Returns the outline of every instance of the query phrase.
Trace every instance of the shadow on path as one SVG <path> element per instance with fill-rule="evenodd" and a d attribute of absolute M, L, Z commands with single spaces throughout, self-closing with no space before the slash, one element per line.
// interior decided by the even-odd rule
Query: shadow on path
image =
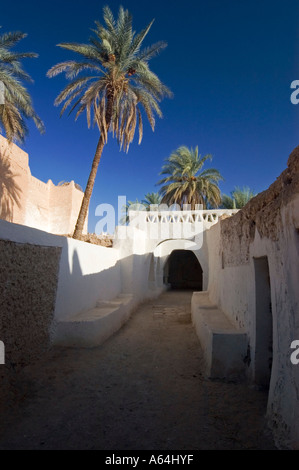
<path fill-rule="evenodd" d="M 8 405 L 1 424 L 0 449 L 57 449 L 160 450 L 234 449 L 275 449 L 271 440 L 263 431 L 267 396 L 263 392 L 252 390 L 245 384 L 225 383 L 206 380 L 202 375 L 203 361 L 198 339 L 190 322 L 190 303 L 192 291 L 171 291 L 165 293 L 155 300 L 141 305 L 123 328 L 100 347 L 93 349 L 72 349 L 54 348 L 37 363 L 24 369 L 18 380 L 18 392 Z"/>

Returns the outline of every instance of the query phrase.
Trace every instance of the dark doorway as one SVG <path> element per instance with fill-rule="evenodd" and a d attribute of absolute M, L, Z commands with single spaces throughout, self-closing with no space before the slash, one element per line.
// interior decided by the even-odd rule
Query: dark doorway
<path fill-rule="evenodd" d="M 268 257 L 254 258 L 255 278 L 255 294 L 256 323 L 255 330 L 256 335 L 255 358 L 255 380 L 256 384 L 264 388 L 268 389 L 270 384 L 272 366 L 273 352 L 273 322 L 272 317 L 271 294 L 270 278 L 268 261 Z"/>
<path fill-rule="evenodd" d="M 193 252 L 188 250 L 174 250 L 171 254 L 164 269 L 164 282 L 170 285 L 172 289 L 189 289 L 201 291 L 202 289 L 202 280 L 203 274 L 201 266 Z"/>

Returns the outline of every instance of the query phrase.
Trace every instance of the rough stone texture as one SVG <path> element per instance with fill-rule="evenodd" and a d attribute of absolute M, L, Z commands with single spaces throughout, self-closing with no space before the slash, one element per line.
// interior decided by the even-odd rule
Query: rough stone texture
<path fill-rule="evenodd" d="M 275 242 L 279 239 L 279 234 L 282 229 L 282 209 L 293 199 L 295 194 L 299 192 L 299 145 L 290 155 L 288 161 L 288 166 L 268 189 L 251 199 L 247 205 L 235 215 L 226 219 L 221 219 L 221 234 L 222 244 L 226 246 L 223 255 L 223 262 L 224 266 L 234 266 L 249 263 L 249 247 L 255 236 L 256 228 L 261 238 L 265 237 Z"/>
<path fill-rule="evenodd" d="M 1 366 L 0 373 L 1 385 L 0 395 L 2 399 L 15 377 L 15 373 L 24 366 L 29 364 L 39 358 L 41 354 L 48 349 L 49 341 L 50 326 L 52 321 L 55 303 L 58 271 L 61 249 L 56 247 L 48 247 L 16 243 L 8 241 L 0 240 L 0 339 L 5 343 L 5 366 Z"/>
<path fill-rule="evenodd" d="M 248 377 L 251 382 L 260 384 L 262 370 L 262 380 L 266 380 L 270 372 L 263 367 L 265 352 L 264 345 L 270 342 L 273 355 L 268 399 L 267 418 L 272 429 L 278 446 L 299 449 L 299 408 L 298 404 L 299 390 L 299 366 L 291 363 L 291 343 L 299 338 L 299 323 L 298 319 L 299 303 L 298 289 L 299 279 L 299 146 L 289 156 L 288 167 L 267 190 L 255 197 L 241 210 L 236 215 L 221 221 L 210 229 L 208 235 L 209 257 L 209 297 L 229 318 L 235 325 L 245 329 L 249 338 L 248 361 Z M 263 257 L 266 264 L 262 271 L 259 262 Z M 264 299 L 270 296 L 270 307 L 264 304 Z M 267 283 L 262 279 L 267 278 Z"/>

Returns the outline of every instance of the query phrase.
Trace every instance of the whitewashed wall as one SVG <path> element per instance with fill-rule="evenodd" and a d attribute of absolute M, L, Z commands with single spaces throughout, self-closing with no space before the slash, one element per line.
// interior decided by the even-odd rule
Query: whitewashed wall
<path fill-rule="evenodd" d="M 64 238 L 60 264 L 55 313 L 55 320 L 62 320 L 95 306 L 97 300 L 110 300 L 117 296 L 122 290 L 120 267 L 118 260 L 118 251 L 112 248 L 103 247 L 68 238 Z"/>
<path fill-rule="evenodd" d="M 54 315 L 56 320 L 64 319 L 93 307 L 98 299 L 109 300 L 118 295 L 122 289 L 122 285 L 120 267 L 118 260 L 118 250 L 94 245 L 60 236 L 50 234 L 33 228 L 11 223 L 6 221 L 0 220 L 0 239 L 7 240 L 18 243 L 42 246 L 60 247 L 62 251 L 60 261 L 57 286 L 56 302 Z"/>
<path fill-rule="evenodd" d="M 221 223 L 214 226 L 210 229 L 207 236 L 209 256 L 209 270 L 210 274 L 208 287 L 210 299 L 220 307 L 236 326 L 244 327 L 248 334 L 250 350 L 250 362 L 248 370 L 248 378 L 255 383 L 256 353 L 256 290 L 254 260 L 263 257 L 267 257 L 269 266 L 273 328 L 273 359 L 267 411 L 269 423 L 275 434 L 276 442 L 280 445 L 299 449 L 299 365 L 293 365 L 290 360 L 291 352 L 290 346 L 293 340 L 299 340 L 299 195 L 295 196 L 286 206 L 281 207 L 281 224 L 277 226 L 276 237 L 261 236 L 256 228 L 253 240 L 248 240 L 249 255 L 246 263 L 238 263 L 236 259 L 231 263 L 226 263 L 229 240 L 225 240 L 221 231 Z"/>

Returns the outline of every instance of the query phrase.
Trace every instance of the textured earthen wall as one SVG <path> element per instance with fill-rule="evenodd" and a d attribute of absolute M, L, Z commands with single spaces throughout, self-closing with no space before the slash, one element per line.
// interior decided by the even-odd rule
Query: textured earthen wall
<path fill-rule="evenodd" d="M 257 296 L 257 287 L 261 281 L 259 274 L 255 268 L 258 258 L 266 258 L 268 263 L 271 298 L 271 304 L 273 352 L 272 372 L 270 384 L 267 415 L 275 435 L 276 441 L 279 445 L 299 449 L 299 366 L 291 363 L 291 343 L 295 340 L 299 340 L 299 169 L 299 146 L 289 156 L 287 168 L 268 189 L 251 200 L 245 207 L 232 217 L 224 219 L 208 231 L 209 259 L 209 293 L 211 300 L 217 304 L 237 327 L 245 328 L 249 341 L 249 346 L 247 362 L 249 379 L 255 382 L 257 358 L 257 337 L 261 338 L 257 320 L 258 313 Z"/>
<path fill-rule="evenodd" d="M 288 167 L 267 190 L 259 194 L 255 197 L 240 211 L 232 217 L 221 221 L 221 239 L 224 247 L 223 254 L 223 262 L 224 266 L 233 266 L 249 263 L 249 247 L 254 238 L 256 229 L 261 237 L 277 242 L 285 229 L 282 217 L 282 208 L 287 206 L 299 192 L 299 146 L 291 154 L 288 160 Z"/>
<path fill-rule="evenodd" d="M 50 328 L 54 313 L 61 248 L 57 247 L 49 247 L 26 244 L 21 244 L 8 241 L 0 240 L 0 339 L 5 343 L 5 358 L 8 366 L 21 367 L 37 359 L 49 346 Z"/>

